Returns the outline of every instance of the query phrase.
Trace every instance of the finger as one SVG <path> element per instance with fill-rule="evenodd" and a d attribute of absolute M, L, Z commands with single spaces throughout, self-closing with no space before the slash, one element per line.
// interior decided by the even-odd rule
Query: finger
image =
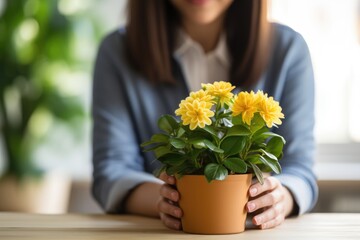
<path fill-rule="evenodd" d="M 178 202 L 179 200 L 179 195 L 178 191 L 173 188 L 169 185 L 165 184 L 163 184 L 160 189 L 160 195 L 163 197 L 175 202 Z"/>
<path fill-rule="evenodd" d="M 267 177 L 269 178 L 265 178 L 262 186 L 260 183 L 256 183 L 251 186 L 249 190 L 249 195 L 252 197 L 254 197 L 264 192 L 273 190 L 273 189 L 277 188 L 280 184 L 279 180 L 273 177 Z"/>
<path fill-rule="evenodd" d="M 282 224 L 283 223 L 285 218 L 284 219 L 284 215 L 278 215 L 276 218 L 269 221 L 260 225 L 261 230 L 262 229 L 266 229 L 273 228 L 277 226 Z"/>
<path fill-rule="evenodd" d="M 279 204 L 276 204 L 272 207 L 261 213 L 253 217 L 252 222 L 253 220 L 254 225 L 260 225 L 260 226 L 275 219 L 279 216 L 281 216 L 285 217 L 284 211 L 284 207 L 282 203 L 277 203 Z"/>
<path fill-rule="evenodd" d="M 283 199 L 283 195 L 280 189 L 276 189 L 250 201 L 247 204 L 247 208 L 248 212 L 253 212 L 259 209 L 272 206 L 277 203 Z"/>
<path fill-rule="evenodd" d="M 163 199 L 158 204 L 158 209 L 160 213 L 164 213 L 174 217 L 177 218 L 181 218 L 182 216 L 182 210 L 177 206 L 173 205 L 169 203 Z"/>
<path fill-rule="evenodd" d="M 162 172 L 159 177 L 162 180 L 166 183 L 172 185 L 174 185 L 176 182 L 175 177 L 167 175 L 166 172 Z"/>
<path fill-rule="evenodd" d="M 161 213 L 160 216 L 161 220 L 165 226 L 171 229 L 177 230 L 181 230 L 181 221 L 179 219 L 175 218 L 163 213 Z"/>

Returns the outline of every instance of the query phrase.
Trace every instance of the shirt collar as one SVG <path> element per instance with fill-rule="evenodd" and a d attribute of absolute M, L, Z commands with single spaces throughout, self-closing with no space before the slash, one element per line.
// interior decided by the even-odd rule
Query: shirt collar
<path fill-rule="evenodd" d="M 230 63 L 230 54 L 229 54 L 226 42 L 226 37 L 225 33 L 222 33 L 218 42 L 214 50 L 210 52 L 205 54 L 200 44 L 191 39 L 189 35 L 186 34 L 183 30 L 179 30 L 176 38 L 174 55 L 179 58 L 180 58 L 187 53 L 195 49 L 204 55 L 209 56 L 213 56 L 219 60 L 221 64 L 222 64 L 227 67 L 229 67 Z"/>

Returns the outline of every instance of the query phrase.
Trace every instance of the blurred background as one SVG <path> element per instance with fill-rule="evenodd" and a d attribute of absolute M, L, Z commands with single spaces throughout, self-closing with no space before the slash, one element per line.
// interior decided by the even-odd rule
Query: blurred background
<path fill-rule="evenodd" d="M 90 112 L 92 71 L 98 45 L 105 35 L 126 23 L 126 0 L 0 0 L 0 176 L 0 211 L 19 211 L 49 213 L 74 212 L 96 213 L 101 211 L 92 198 L 90 193 L 91 171 L 91 152 L 90 131 L 91 125 Z M 303 35 L 309 46 L 313 61 L 316 81 L 316 135 L 318 147 L 316 158 L 316 170 L 319 180 L 320 192 L 319 201 L 314 211 L 319 212 L 360 212 L 360 18 L 360 0 L 270 0 L 269 19 L 288 25 Z"/>

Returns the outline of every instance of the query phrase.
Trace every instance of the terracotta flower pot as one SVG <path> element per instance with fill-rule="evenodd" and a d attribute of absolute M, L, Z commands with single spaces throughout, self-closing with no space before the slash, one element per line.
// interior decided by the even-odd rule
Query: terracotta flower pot
<path fill-rule="evenodd" d="M 248 200 L 248 190 L 251 184 L 252 174 L 242 174 L 238 175 L 230 175 L 223 181 L 214 180 L 209 184 L 203 175 L 187 175 L 177 180 L 177 188 L 180 194 L 180 199 L 179 204 L 183 212 L 182 223 L 183 231 L 188 233 L 209 234 L 224 234 L 239 233 L 245 231 L 246 213 L 245 205 Z"/>

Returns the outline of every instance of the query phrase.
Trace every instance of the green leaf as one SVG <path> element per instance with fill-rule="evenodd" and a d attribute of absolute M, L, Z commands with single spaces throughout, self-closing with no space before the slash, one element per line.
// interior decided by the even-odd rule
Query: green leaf
<path fill-rule="evenodd" d="M 251 124 L 250 129 L 252 133 L 254 133 L 260 129 L 265 125 L 265 123 L 263 119 L 260 115 L 259 113 L 255 113 L 255 114 L 251 122 Z"/>
<path fill-rule="evenodd" d="M 227 168 L 236 173 L 246 173 L 247 169 L 247 165 L 246 164 L 242 159 L 238 158 L 229 158 L 224 161 L 224 164 Z"/>
<path fill-rule="evenodd" d="M 271 168 L 268 166 L 262 163 L 257 165 L 262 172 L 264 173 L 267 172 L 265 173 L 273 172 Z"/>
<path fill-rule="evenodd" d="M 190 140 L 188 142 L 194 146 L 194 147 L 199 149 L 202 148 L 207 148 L 215 152 L 219 153 L 223 153 L 224 151 L 216 146 L 216 145 L 209 140 L 208 139 L 200 138 L 196 138 L 192 139 L 188 139 Z"/>
<path fill-rule="evenodd" d="M 266 166 L 270 167 L 272 171 L 273 171 L 277 174 L 281 173 L 281 167 L 278 161 L 266 158 L 267 157 L 261 156 L 260 156 L 259 160 L 263 162 Z"/>
<path fill-rule="evenodd" d="M 247 128 L 243 126 L 240 125 L 236 125 L 228 129 L 227 133 L 225 134 L 224 138 L 232 136 L 247 136 L 251 134 L 250 130 Z"/>
<path fill-rule="evenodd" d="M 173 167 L 168 167 L 166 170 L 167 175 L 172 176 L 179 173 L 180 169 L 180 167 L 178 166 L 171 166 Z"/>
<path fill-rule="evenodd" d="M 169 141 L 172 146 L 178 149 L 183 149 L 186 145 L 186 144 L 182 139 L 178 138 L 170 138 Z"/>
<path fill-rule="evenodd" d="M 264 140 L 270 137 L 280 138 L 284 145 L 286 143 L 285 139 L 281 136 L 275 133 L 271 132 L 264 132 L 259 135 L 255 137 L 254 136 L 252 140 L 255 141 L 259 141 L 257 140 L 262 139 Z"/>
<path fill-rule="evenodd" d="M 204 174 L 208 182 L 210 182 L 213 180 L 223 180 L 227 177 L 228 173 L 228 170 L 223 166 L 216 163 L 210 163 L 205 167 Z"/>
<path fill-rule="evenodd" d="M 179 123 L 177 121 L 173 116 L 169 115 L 164 115 L 160 117 L 158 121 L 158 127 L 162 130 L 170 134 L 171 133 L 176 129 L 179 127 Z"/>
<path fill-rule="evenodd" d="M 263 175 L 261 171 L 258 167 L 258 166 L 250 162 L 249 163 L 250 165 L 253 170 L 254 173 L 261 185 L 264 183 L 264 179 Z"/>
<path fill-rule="evenodd" d="M 225 112 L 227 113 L 223 113 L 219 114 L 217 118 L 219 119 L 222 118 L 227 118 L 231 116 L 233 114 L 230 112 Z"/>
<path fill-rule="evenodd" d="M 265 125 L 264 127 L 258 130 L 254 133 L 252 135 L 251 141 L 254 143 L 264 143 L 267 138 L 266 136 L 262 136 L 262 133 L 270 131 L 269 130 Z"/>
<path fill-rule="evenodd" d="M 202 149 L 192 149 L 190 153 L 188 154 L 189 158 L 195 161 L 197 159 L 198 159 L 199 154 L 203 152 L 204 151 L 206 150 Z"/>
<path fill-rule="evenodd" d="M 193 165 L 186 164 L 182 164 L 182 165 L 168 167 L 166 170 L 166 173 L 169 175 L 175 175 L 175 174 L 181 177 L 182 175 L 189 174 L 193 173 L 196 169 Z"/>
<path fill-rule="evenodd" d="M 249 152 L 259 151 L 259 149 L 265 149 L 266 147 L 266 143 L 262 143 L 252 142 L 252 143 L 249 149 Z"/>
<path fill-rule="evenodd" d="M 166 143 L 169 141 L 169 136 L 164 134 L 155 134 L 151 137 L 151 141 L 155 142 Z"/>
<path fill-rule="evenodd" d="M 168 166 L 178 166 L 184 164 L 184 163 L 187 158 L 187 156 L 182 154 L 176 153 L 168 153 L 159 158 L 158 159 L 160 162 Z"/>
<path fill-rule="evenodd" d="M 175 136 L 179 137 L 184 136 L 182 135 L 186 132 L 184 128 L 180 127 L 177 132 L 177 135 Z"/>
<path fill-rule="evenodd" d="M 224 151 L 223 149 L 219 148 L 213 143 L 207 139 L 205 139 L 204 142 L 207 147 L 208 148 L 213 151 L 219 153 L 223 153 Z"/>
<path fill-rule="evenodd" d="M 195 148 L 199 149 L 204 148 L 206 148 L 206 146 L 204 142 L 205 139 L 203 138 L 198 137 L 194 138 L 188 139 L 188 143 L 192 144 Z"/>
<path fill-rule="evenodd" d="M 273 160 L 278 161 L 277 157 L 270 153 L 269 153 L 263 149 L 258 149 L 269 158 Z"/>
<path fill-rule="evenodd" d="M 218 135 L 216 130 L 211 126 L 206 125 L 204 128 L 201 128 L 204 130 L 217 138 L 218 138 Z"/>
<path fill-rule="evenodd" d="M 223 149 L 226 156 L 229 156 L 240 153 L 243 150 L 246 143 L 246 137 L 236 136 L 232 137 L 229 137 L 225 139 L 221 142 L 221 149 Z"/>
<path fill-rule="evenodd" d="M 160 147 L 166 146 L 168 144 L 158 144 L 154 146 L 143 150 L 145 152 L 156 151 L 154 150 Z"/>
<path fill-rule="evenodd" d="M 158 159 L 163 156 L 172 152 L 169 148 L 169 146 L 161 146 L 155 149 L 154 150 L 155 155 L 157 159 Z"/>
<path fill-rule="evenodd" d="M 232 123 L 235 125 L 244 125 L 244 122 L 242 120 L 241 114 L 238 115 L 234 117 L 232 117 Z"/>
<path fill-rule="evenodd" d="M 206 145 L 201 141 L 197 142 L 195 142 L 191 145 L 193 145 L 195 149 L 199 149 L 206 148 Z"/>
<path fill-rule="evenodd" d="M 149 145 L 154 144 L 154 142 L 150 140 L 150 141 L 145 142 L 140 145 L 141 147 L 145 147 Z"/>
<path fill-rule="evenodd" d="M 274 138 L 271 138 L 269 142 L 268 142 L 266 147 L 266 151 L 271 153 L 277 157 L 279 159 L 280 155 L 281 156 L 284 144 L 282 140 L 281 139 L 276 137 L 277 138 L 272 137 Z"/>
<path fill-rule="evenodd" d="M 154 134 L 151 138 L 151 140 L 143 143 L 140 145 L 143 149 L 144 148 L 147 146 L 154 144 L 156 144 L 157 145 L 150 148 L 145 149 L 142 151 L 147 152 L 152 151 L 157 148 L 161 146 L 164 146 L 168 144 L 169 140 L 169 136 L 164 134 Z"/>
<path fill-rule="evenodd" d="M 151 140 L 143 143 L 139 146 L 144 147 L 152 144 L 159 143 L 168 143 L 169 139 L 169 136 L 164 134 L 154 134 L 151 138 Z"/>
<path fill-rule="evenodd" d="M 246 160 L 248 162 L 250 162 L 256 165 L 263 163 L 258 159 L 260 158 L 260 154 L 255 154 L 257 155 L 252 155 L 247 157 Z"/>

